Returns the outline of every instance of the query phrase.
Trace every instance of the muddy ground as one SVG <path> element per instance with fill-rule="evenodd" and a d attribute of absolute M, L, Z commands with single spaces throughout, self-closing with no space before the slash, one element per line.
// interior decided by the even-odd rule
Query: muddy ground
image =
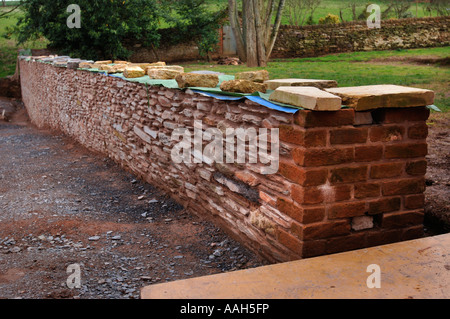
<path fill-rule="evenodd" d="M 89 151 L 68 138 L 45 130 L 38 130 L 31 125 L 22 107 L 17 113 L 9 112 L 10 122 L 0 121 L 0 298 L 139 298 L 139 289 L 146 285 L 259 266 L 266 263 L 210 223 L 201 220 L 172 200 L 167 194 L 123 171 L 109 159 Z M 450 231 L 450 158 L 449 115 L 434 113 L 429 121 L 430 129 L 426 200 L 426 236 Z M 81 272 L 81 288 L 69 289 L 67 267 L 74 264 L 79 265 Z M 0 98 L 0 108 L 12 108 L 8 100 Z"/>
<path fill-rule="evenodd" d="M 140 288 L 146 285 L 258 266 L 265 263 L 210 223 L 200 220 L 155 187 L 137 180 L 108 159 L 87 150 L 66 137 L 42 130 L 38 130 L 30 125 L 23 111 L 8 123 L 0 120 L 0 298 L 139 298 Z M 81 271 L 81 288 L 68 289 L 67 280 L 71 272 L 67 273 L 67 266 L 78 263 Z"/>

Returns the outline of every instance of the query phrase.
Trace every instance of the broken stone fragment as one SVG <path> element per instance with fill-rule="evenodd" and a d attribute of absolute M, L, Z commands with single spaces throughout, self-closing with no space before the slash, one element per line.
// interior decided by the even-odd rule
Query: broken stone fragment
<path fill-rule="evenodd" d="M 80 60 L 78 59 L 72 59 L 67 61 L 67 68 L 70 69 L 77 69 L 79 68 Z"/>
<path fill-rule="evenodd" d="M 246 80 L 232 80 L 228 81 L 221 82 L 220 89 L 226 92 L 247 93 L 261 92 L 265 93 L 266 91 L 266 85 L 261 83 L 254 82 Z"/>
<path fill-rule="evenodd" d="M 195 87 L 208 87 L 213 88 L 217 86 L 219 82 L 219 77 L 215 74 L 205 74 L 185 73 L 181 73 L 175 78 L 180 88 Z"/>
<path fill-rule="evenodd" d="M 326 89 L 327 92 L 337 95 L 341 97 L 344 105 L 354 108 L 357 111 L 362 111 L 380 108 L 416 107 L 421 106 L 427 106 L 433 104 L 435 95 L 433 91 L 429 90 L 393 85 L 371 85 L 369 86 L 334 88 Z"/>
<path fill-rule="evenodd" d="M 145 68 L 146 73 L 148 74 L 148 71 L 154 69 L 166 69 L 170 70 L 177 71 L 180 73 L 184 73 L 184 67 L 175 65 L 169 66 L 156 66 L 152 65 Z"/>
<path fill-rule="evenodd" d="M 110 60 L 105 60 L 103 61 L 97 61 L 94 63 L 99 65 L 102 64 L 112 64 L 112 61 Z"/>
<path fill-rule="evenodd" d="M 316 87 L 320 89 L 337 87 L 337 82 L 333 80 L 327 80 L 305 79 L 300 79 L 292 78 L 290 79 L 280 79 L 270 80 L 263 83 L 267 84 L 267 89 L 271 90 L 275 90 L 279 87 L 284 86 L 305 86 Z"/>
<path fill-rule="evenodd" d="M 101 70 L 105 71 L 110 74 L 111 73 L 120 73 L 124 72 L 127 66 L 127 64 L 116 64 L 114 65 L 100 65 L 99 70 Z"/>
<path fill-rule="evenodd" d="M 115 59 L 114 64 L 129 64 L 132 62 L 117 60 L 116 61 Z"/>
<path fill-rule="evenodd" d="M 135 78 L 144 76 L 145 74 L 144 70 L 142 68 L 135 66 L 127 66 L 124 71 L 123 73 L 124 77 L 129 78 Z"/>
<path fill-rule="evenodd" d="M 86 62 L 82 62 L 79 64 L 79 68 L 85 69 L 89 69 L 93 68 L 93 64 L 95 63 Z"/>
<path fill-rule="evenodd" d="M 182 72 L 175 70 L 163 68 L 159 69 L 147 68 L 147 75 L 152 79 L 160 79 L 164 80 L 175 79 L 177 75 L 181 74 Z"/>
<path fill-rule="evenodd" d="M 269 72 L 265 70 L 261 70 L 259 71 L 251 71 L 238 73 L 235 75 L 235 79 L 238 80 L 246 80 L 260 83 L 264 83 L 264 82 L 269 80 Z"/>
<path fill-rule="evenodd" d="M 314 87 L 279 87 L 270 95 L 269 99 L 273 101 L 317 111 L 335 111 L 341 109 L 341 98 L 337 96 Z"/>
<path fill-rule="evenodd" d="M 153 63 L 131 63 L 128 65 L 133 66 L 137 66 L 144 70 L 146 70 L 146 68 L 153 66 L 153 67 L 160 66 L 164 66 L 167 64 L 164 62 L 157 62 Z"/>

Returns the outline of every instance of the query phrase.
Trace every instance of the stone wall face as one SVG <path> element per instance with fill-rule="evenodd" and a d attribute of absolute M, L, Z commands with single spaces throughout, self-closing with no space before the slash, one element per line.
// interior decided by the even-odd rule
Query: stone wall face
<path fill-rule="evenodd" d="M 192 92 L 160 87 L 151 87 L 85 71 L 77 71 L 21 60 L 20 65 L 23 100 L 32 121 L 39 127 L 48 127 L 62 132 L 89 148 L 107 155 L 123 167 L 151 183 L 165 190 L 193 213 L 215 222 L 231 235 L 270 261 L 286 261 L 421 237 L 423 230 L 423 215 L 427 144 L 427 127 L 425 122 L 429 114 L 427 107 L 396 109 L 380 109 L 369 112 L 355 112 L 352 108 L 333 112 L 299 111 L 294 115 L 272 110 L 250 101 L 222 101 Z M 198 126 L 200 120 L 203 134 L 208 134 L 207 128 L 219 128 L 222 132 L 229 128 L 279 129 L 280 153 L 279 169 L 276 174 L 261 174 L 262 161 L 239 163 L 176 163 L 170 155 L 179 140 L 171 140 L 172 134 L 177 128 L 186 128 L 192 133 Z"/>
<path fill-rule="evenodd" d="M 365 21 L 352 22 L 335 25 L 319 25 L 299 27 L 283 26 L 280 30 L 271 58 L 310 57 L 333 53 L 363 51 L 407 49 L 417 48 L 446 46 L 450 44 L 450 16 L 431 18 L 417 18 L 381 21 L 381 29 L 369 29 Z"/>

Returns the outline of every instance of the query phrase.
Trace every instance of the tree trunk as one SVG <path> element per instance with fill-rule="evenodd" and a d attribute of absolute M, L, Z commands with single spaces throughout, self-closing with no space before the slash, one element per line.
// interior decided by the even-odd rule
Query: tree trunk
<path fill-rule="evenodd" d="M 244 8 L 245 16 L 243 17 L 245 26 L 246 34 L 246 45 L 247 67 L 255 67 L 259 66 L 258 62 L 257 43 L 257 37 L 255 23 L 255 16 L 254 11 L 253 0 L 244 0 L 243 4 Z"/>
<path fill-rule="evenodd" d="M 285 0 L 279 0 L 275 22 L 273 26 L 271 24 L 273 12 L 275 11 L 275 0 L 270 0 L 268 6 L 264 8 L 262 0 L 243 0 L 243 8 L 242 29 L 238 18 L 236 0 L 228 0 L 229 6 L 229 12 L 230 24 L 236 39 L 237 50 L 239 57 L 242 61 L 246 62 L 248 67 L 267 66 L 267 62 L 273 49 L 278 32 L 281 24 L 282 12 L 284 8 Z M 265 12 L 262 15 L 263 8 Z"/>
<path fill-rule="evenodd" d="M 230 25 L 231 27 L 236 40 L 237 52 L 239 57 L 241 61 L 245 62 L 247 61 L 246 52 L 243 34 L 240 24 L 239 19 L 236 3 L 236 0 L 228 0 L 229 6 L 229 13 Z"/>

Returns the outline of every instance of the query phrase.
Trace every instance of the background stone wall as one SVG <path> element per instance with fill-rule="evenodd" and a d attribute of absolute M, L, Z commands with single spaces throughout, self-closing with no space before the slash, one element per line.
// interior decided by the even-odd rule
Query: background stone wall
<path fill-rule="evenodd" d="M 213 221 L 254 251 L 271 261 L 283 261 L 360 248 L 419 237 L 422 233 L 427 143 L 426 145 L 428 109 L 424 107 L 399 109 L 380 109 L 369 112 L 355 112 L 352 108 L 333 112 L 317 112 L 302 110 L 293 115 L 272 110 L 250 101 L 222 101 L 186 90 L 151 87 L 96 73 L 59 68 L 46 64 L 21 60 L 20 65 L 23 100 L 32 121 L 39 127 L 45 127 L 63 132 L 87 147 L 108 156 L 123 167 L 151 183 L 165 190 L 193 213 Z M 171 151 L 177 142 L 170 139 L 174 129 L 181 127 L 194 131 L 194 120 L 202 120 L 203 132 L 208 128 L 257 128 L 279 129 L 280 159 L 278 174 L 266 175 L 260 174 L 261 163 L 206 163 L 176 164 L 171 157 Z"/>
<path fill-rule="evenodd" d="M 346 52 L 405 49 L 446 46 L 450 44 L 450 15 L 445 17 L 423 18 L 415 18 L 381 21 L 381 29 L 369 29 L 365 21 L 343 23 L 338 25 L 319 25 L 298 27 L 282 26 L 277 39 L 271 58 L 311 57 L 333 53 Z"/>

